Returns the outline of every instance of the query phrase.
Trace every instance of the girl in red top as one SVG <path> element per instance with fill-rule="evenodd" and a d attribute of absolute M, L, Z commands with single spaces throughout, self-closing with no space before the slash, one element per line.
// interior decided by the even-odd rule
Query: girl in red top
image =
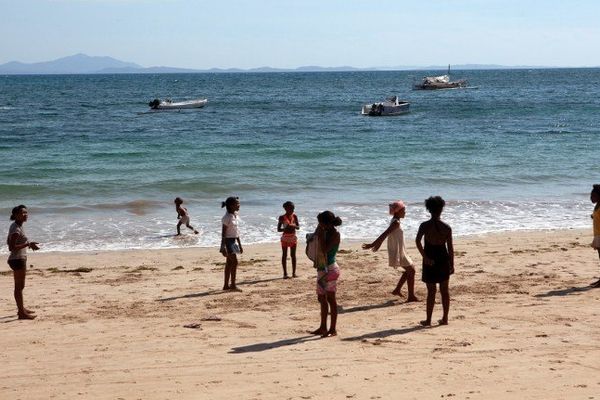
<path fill-rule="evenodd" d="M 299 228 L 299 223 L 296 214 L 294 213 L 295 207 L 294 203 L 290 201 L 286 201 L 283 205 L 283 207 L 286 211 L 284 215 L 279 216 L 277 228 L 277 232 L 283 232 L 281 239 L 282 251 L 282 264 L 284 276 L 283 275 L 284 280 L 289 278 L 287 271 L 287 249 L 290 248 L 290 252 L 292 264 L 292 277 L 297 277 L 296 272 L 296 255 L 297 239 L 296 232 Z"/>

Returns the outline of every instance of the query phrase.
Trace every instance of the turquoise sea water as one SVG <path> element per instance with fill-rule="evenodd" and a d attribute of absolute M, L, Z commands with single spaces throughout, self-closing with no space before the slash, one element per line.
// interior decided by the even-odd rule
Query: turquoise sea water
<path fill-rule="evenodd" d="M 246 242 L 277 241 L 276 220 L 284 201 L 293 200 L 305 229 L 313 228 L 317 212 L 330 208 L 344 219 L 342 236 L 355 239 L 374 237 L 388 224 L 387 202 L 400 198 L 408 202 L 406 229 L 409 236 L 426 214 L 421 202 L 431 194 L 440 194 L 449 202 L 444 216 L 458 235 L 504 230 L 585 227 L 591 226 L 589 194 L 592 183 L 600 183 L 600 69 L 554 69 L 540 70 L 455 71 L 454 78 L 466 78 L 479 89 L 436 91 L 411 91 L 411 84 L 427 72 L 383 72 L 40 76 L 0 76 L 0 216 L 0 229 L 7 232 L 10 209 L 21 202 L 30 208 L 29 235 L 44 244 L 44 250 L 69 250 L 193 246 L 214 246 L 220 239 L 221 201 L 231 194 L 241 198 L 242 240 Z M 360 116 L 360 106 L 394 94 L 411 102 L 411 113 L 399 117 L 373 118 Z M 155 97 L 179 100 L 208 97 L 209 105 L 198 111 L 148 113 L 147 102 Z M 173 238 L 176 221 L 173 197 L 182 197 L 202 235 Z"/>

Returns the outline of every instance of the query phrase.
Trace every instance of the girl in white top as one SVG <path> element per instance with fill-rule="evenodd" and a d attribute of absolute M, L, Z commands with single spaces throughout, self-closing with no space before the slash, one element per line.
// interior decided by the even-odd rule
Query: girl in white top
<path fill-rule="evenodd" d="M 28 210 L 23 204 L 13 208 L 11 215 L 10 220 L 15 221 L 11 224 L 7 238 L 7 243 L 10 253 L 7 263 L 13 271 L 15 285 L 14 292 L 14 296 L 17 306 L 19 319 L 33 319 L 36 317 L 34 312 L 24 307 L 23 292 L 25 286 L 27 257 L 27 249 L 38 250 L 38 243 L 29 241 L 25 233 L 23 225 L 28 220 Z"/>
<path fill-rule="evenodd" d="M 414 302 L 418 300 L 414 293 L 414 289 L 415 269 L 412 261 L 406 252 L 404 244 L 404 238 L 403 231 L 400 224 L 400 219 L 405 217 L 406 208 L 403 202 L 399 200 L 389 204 L 389 212 L 393 217 L 388 228 L 373 242 L 369 244 L 363 244 L 363 249 L 372 249 L 374 252 L 378 250 L 385 239 L 387 238 L 387 242 L 389 262 L 389 266 L 403 268 L 404 270 L 392 294 L 402 297 L 401 289 L 405 282 L 407 282 L 408 292 L 407 302 Z"/>
<path fill-rule="evenodd" d="M 222 220 L 222 238 L 220 250 L 224 257 L 226 257 L 226 263 L 224 275 L 224 283 L 223 290 L 242 291 L 236 287 L 236 274 L 238 263 L 237 254 L 242 254 L 243 250 L 239 235 L 238 225 L 239 221 L 237 213 L 240 208 L 239 197 L 228 197 L 225 202 L 222 202 L 222 207 L 226 207 L 227 211 Z"/>

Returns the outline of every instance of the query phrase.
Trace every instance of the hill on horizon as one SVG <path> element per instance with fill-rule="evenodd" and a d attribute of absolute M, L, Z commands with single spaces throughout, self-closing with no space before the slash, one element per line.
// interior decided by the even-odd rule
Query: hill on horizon
<path fill-rule="evenodd" d="M 31 63 L 25 63 L 14 61 L 0 65 L 0 74 L 10 75 L 27 74 L 132 74 L 147 73 L 198 73 L 202 72 L 223 73 L 246 72 L 319 72 L 328 71 L 333 72 L 356 71 L 377 71 L 410 70 L 445 71 L 448 66 L 406 66 L 359 68 L 348 66 L 332 67 L 310 66 L 302 66 L 295 68 L 276 68 L 267 66 L 247 69 L 233 68 L 190 69 L 164 66 L 143 67 L 135 63 L 122 61 L 108 56 L 89 56 L 82 53 L 50 61 Z M 555 68 L 540 66 L 507 66 L 492 64 L 465 64 L 452 66 L 452 70 L 499 69 L 532 68 Z"/>

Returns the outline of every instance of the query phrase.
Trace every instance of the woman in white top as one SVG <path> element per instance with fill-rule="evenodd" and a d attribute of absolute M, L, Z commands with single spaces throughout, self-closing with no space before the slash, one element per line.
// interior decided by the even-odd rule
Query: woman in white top
<path fill-rule="evenodd" d="M 399 200 L 389 204 L 389 212 L 393 217 L 388 228 L 373 242 L 369 244 L 363 244 L 363 249 L 372 249 L 374 252 L 378 250 L 385 239 L 387 238 L 387 242 L 389 262 L 389 266 L 403 268 L 404 270 L 395 288 L 391 293 L 401 297 L 401 289 L 405 282 L 407 282 L 408 292 L 407 302 L 414 302 L 419 300 L 414 293 L 415 269 L 412 261 L 406 252 L 404 244 L 404 238 L 403 231 L 400 224 L 400 219 L 405 217 L 406 211 L 405 204 Z"/>
<path fill-rule="evenodd" d="M 14 296 L 17 306 L 19 319 L 35 319 L 34 312 L 24 307 L 23 296 L 23 292 L 25 285 L 27 257 L 27 248 L 34 250 L 39 250 L 38 242 L 30 242 L 25 233 L 23 225 L 28 219 L 28 212 L 26 206 L 20 205 L 13 208 L 11 215 L 10 220 L 14 221 L 10 226 L 7 238 L 7 243 L 10 253 L 7 261 L 10 267 L 13 271 L 15 285 L 14 292 Z"/>
<path fill-rule="evenodd" d="M 225 202 L 222 202 L 222 208 L 226 207 L 227 211 L 222 220 L 222 239 L 220 249 L 221 252 L 226 259 L 226 263 L 224 275 L 224 283 L 223 290 L 242 291 L 236 287 L 236 274 L 238 262 L 237 254 L 242 254 L 243 250 L 239 235 L 238 225 L 239 221 L 237 213 L 240 208 L 239 197 L 228 197 Z"/>

